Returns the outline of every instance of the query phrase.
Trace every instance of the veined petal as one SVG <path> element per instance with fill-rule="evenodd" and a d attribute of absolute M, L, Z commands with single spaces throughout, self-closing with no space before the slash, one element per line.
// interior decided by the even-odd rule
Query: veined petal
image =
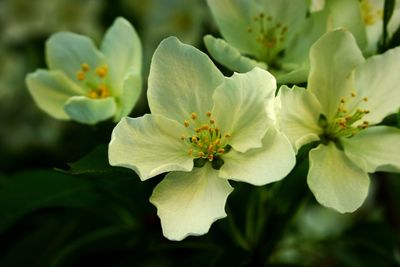
<path fill-rule="evenodd" d="M 360 8 L 360 1 L 356 0 L 332 0 L 327 2 L 326 10 L 327 9 L 330 16 L 328 26 L 330 29 L 334 29 L 338 27 L 342 27 L 350 31 L 355 38 L 358 45 L 362 50 L 366 47 L 367 41 L 367 35 Z"/>
<path fill-rule="evenodd" d="M 218 126 L 223 134 L 230 133 L 229 143 L 234 149 L 243 152 L 251 148 L 262 146 L 262 139 L 270 122 L 268 122 L 265 106 L 265 101 L 274 99 L 276 87 L 276 82 L 274 77 L 266 71 L 259 68 L 255 68 L 251 71 L 243 74 L 236 73 L 231 77 L 225 79 L 224 83 L 216 89 L 213 97 L 214 105 L 212 113 Z"/>
<path fill-rule="evenodd" d="M 77 79 L 77 71 L 81 70 L 83 62 L 84 63 L 88 64 L 90 68 L 94 69 L 104 63 L 104 57 L 96 48 L 91 39 L 85 36 L 69 32 L 60 32 L 51 36 L 46 43 L 46 58 L 49 68 L 53 70 L 63 70 L 69 78 L 75 82 L 79 82 Z"/>
<path fill-rule="evenodd" d="M 313 13 L 306 19 L 298 33 L 291 40 L 285 53 L 282 64 L 296 63 L 299 65 L 304 64 L 309 65 L 308 61 L 309 53 L 310 48 L 314 42 L 326 32 L 326 28 L 327 20 L 328 15 L 326 11 L 322 11 Z"/>
<path fill-rule="evenodd" d="M 117 110 L 114 117 L 114 121 L 117 122 L 124 116 L 128 115 L 137 102 L 141 94 L 142 90 L 142 78 L 140 73 L 132 73 L 127 76 L 123 82 L 122 89 L 120 96 L 116 97 L 119 101 L 118 103 Z"/>
<path fill-rule="evenodd" d="M 212 96 L 216 87 L 223 82 L 223 76 L 206 54 L 191 46 L 183 44 L 175 37 L 170 37 L 162 41 L 154 53 L 150 69 L 148 85 L 148 98 L 149 104 L 152 114 L 159 114 L 175 120 L 181 122 L 189 118 L 192 112 L 198 113 L 199 121 L 205 121 L 206 117 L 205 113 L 211 111 L 213 105 Z"/>
<path fill-rule="evenodd" d="M 142 181 L 165 172 L 172 171 L 190 171 L 193 167 L 193 160 L 188 154 L 188 149 L 185 144 L 181 139 L 181 134 L 185 132 L 185 128 L 175 121 L 169 119 L 158 115 L 151 115 L 147 114 L 139 118 L 132 118 L 124 117 L 113 130 L 112 137 L 109 146 L 109 161 L 111 165 L 125 167 L 135 170 Z"/>
<path fill-rule="evenodd" d="M 260 46 L 248 31 L 249 28 L 253 22 L 253 17 L 258 15 L 261 12 L 260 5 L 252 1 L 230 0 L 207 0 L 208 5 L 218 26 L 222 35 L 227 41 L 229 43 L 241 52 L 255 56 L 261 48 Z"/>
<path fill-rule="evenodd" d="M 101 45 L 101 50 L 105 55 L 107 64 L 109 65 L 109 74 L 115 95 L 119 95 L 122 89 L 123 82 L 128 74 L 133 72 L 139 75 L 141 74 L 142 56 L 142 49 L 139 37 L 131 24 L 125 19 L 121 17 L 118 17 L 107 31 Z M 130 90 L 136 90 L 136 86 Z"/>
<path fill-rule="evenodd" d="M 362 54 L 356 43 L 354 37 L 347 31 L 339 29 L 325 34 L 313 45 L 310 51 L 310 72 L 308 80 L 308 88 L 317 98 L 321 104 L 324 113 L 329 120 L 335 115 L 341 98 L 349 95 L 354 89 L 354 82 L 352 72 L 356 66 L 364 61 Z"/>
<path fill-rule="evenodd" d="M 361 206 L 368 194 L 369 182 L 369 178 L 367 172 L 352 162 L 343 152 L 336 148 L 332 142 L 327 145 L 321 145 L 316 148 L 311 150 L 309 154 L 310 160 L 310 166 L 307 179 L 308 185 L 319 203 L 323 205 L 334 209 L 342 213 L 349 212 L 353 212 Z"/>
<path fill-rule="evenodd" d="M 361 161 L 359 159 L 361 158 L 363 163 L 365 162 L 367 167 L 367 171 L 371 173 L 378 171 L 400 172 L 400 130 L 392 127 L 384 126 L 375 126 L 366 129 L 351 138 L 341 140 L 343 144 L 345 154 L 356 163 Z"/>
<path fill-rule="evenodd" d="M 38 70 L 27 76 L 26 81 L 28 89 L 36 103 L 39 107 L 50 115 L 58 119 L 68 119 L 70 118 L 64 110 L 64 104 L 71 96 L 83 94 L 83 89 L 79 87 L 69 79 L 65 75 L 62 71 L 56 71 Z"/>
<path fill-rule="evenodd" d="M 262 148 L 255 148 L 242 153 L 232 150 L 223 156 L 224 164 L 220 170 L 219 176 L 228 179 L 246 182 L 255 185 L 262 185 L 282 179 L 291 171 L 295 164 L 295 154 L 289 140 L 281 133 L 273 128 L 269 128 L 263 140 Z"/>
<path fill-rule="evenodd" d="M 280 129 L 283 133 L 285 133 L 295 149 L 297 151 L 304 145 L 313 141 L 319 140 L 319 135 L 323 133 L 323 129 L 317 124 L 322 110 L 321 105 L 314 95 L 309 91 L 303 88 L 295 86 L 291 89 L 286 86 L 282 86 L 279 90 L 278 97 L 278 101 L 280 101 L 280 106 L 278 109 L 278 121 Z"/>
<path fill-rule="evenodd" d="M 210 164 L 206 164 L 203 168 L 194 168 L 192 172 L 171 172 L 156 186 L 150 199 L 150 202 L 157 207 L 158 215 L 160 218 L 164 236 L 171 240 L 181 240 L 190 235 L 201 235 L 207 233 L 212 223 L 226 216 L 224 207 L 228 196 L 233 189 L 227 181 L 218 177 L 218 172 L 211 168 Z"/>
<path fill-rule="evenodd" d="M 100 99 L 92 99 L 85 96 L 73 96 L 66 101 L 64 106 L 64 110 L 67 115 L 72 119 L 81 123 L 90 124 L 96 124 L 97 122 L 105 120 L 111 118 L 115 114 L 116 110 L 116 106 L 115 99 L 111 97 L 104 98 Z"/>
<path fill-rule="evenodd" d="M 400 107 L 399 73 L 400 65 L 400 48 L 395 48 L 381 55 L 371 57 L 366 60 L 365 63 L 358 66 L 355 71 L 355 81 L 356 89 L 360 98 L 367 97 L 368 99 L 366 103 L 363 103 L 370 112 L 363 117 L 363 119 L 368 121 L 372 124 L 380 122 L 385 116 L 397 112 Z"/>
<path fill-rule="evenodd" d="M 219 38 L 215 38 L 209 34 L 204 37 L 204 42 L 207 49 L 211 56 L 218 62 L 231 70 L 239 72 L 247 72 L 251 70 L 255 67 L 259 67 L 263 69 L 267 69 L 267 65 L 265 63 L 257 61 L 241 55 L 240 51 L 234 47 L 230 45 L 224 40 Z"/>

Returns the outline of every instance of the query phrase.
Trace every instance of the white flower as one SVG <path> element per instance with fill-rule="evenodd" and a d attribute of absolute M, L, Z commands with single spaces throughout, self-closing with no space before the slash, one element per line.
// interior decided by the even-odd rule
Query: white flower
<path fill-rule="evenodd" d="M 347 29 L 352 32 L 357 41 L 358 45 L 365 55 L 371 55 L 376 53 L 383 34 L 384 0 L 327 0 L 325 7 L 329 13 L 329 28 L 334 29 L 332 28 L 342 27 Z M 388 37 L 390 40 L 400 24 L 400 1 L 396 0 L 393 12 L 387 26 Z"/>
<path fill-rule="evenodd" d="M 109 147 L 109 160 L 111 165 L 121 166 L 134 169 L 143 181 L 165 172 L 170 172 L 154 190 L 150 200 L 157 208 L 160 217 L 164 235 L 171 240 L 180 240 L 189 235 L 200 235 L 206 233 L 213 222 L 226 216 L 224 209 L 226 200 L 232 189 L 227 179 L 247 182 L 256 185 L 262 185 L 279 180 L 288 174 L 295 162 L 294 152 L 287 138 L 274 128 L 274 114 L 269 112 L 274 105 L 276 85 L 275 79 L 267 72 L 258 68 L 244 74 L 235 74 L 231 77 L 225 78 L 206 55 L 193 47 L 181 43 L 173 36 L 162 41 L 153 57 L 149 78 L 148 99 L 151 113 L 139 118 L 124 118 L 114 129 Z"/>
<path fill-rule="evenodd" d="M 55 118 L 65 120 L 73 120 L 87 124 L 94 124 L 112 117 L 117 122 L 131 111 L 140 96 L 142 83 L 141 74 L 142 52 L 139 38 L 135 30 L 127 20 L 118 17 L 106 33 L 101 45 L 100 52 L 95 46 L 92 40 L 85 36 L 69 32 L 60 32 L 53 35 L 46 41 L 46 60 L 50 70 L 39 69 L 27 75 L 26 82 L 30 93 L 37 104 L 40 108 Z"/>
<path fill-rule="evenodd" d="M 351 212 L 360 207 L 368 194 L 369 182 L 368 174 L 377 171 L 400 171 L 400 130 L 392 127 L 374 125 L 382 121 L 385 116 L 397 112 L 400 106 L 400 48 L 390 50 L 383 55 L 375 56 L 365 60 L 352 35 L 348 31 L 338 30 L 326 34 L 317 41 L 311 49 L 310 54 L 311 69 L 308 81 L 308 89 L 296 87 L 292 89 L 285 87 L 280 88 L 279 96 L 281 107 L 279 116 L 281 129 L 285 132 L 295 148 L 299 149 L 304 144 L 314 141 L 320 141 L 319 146 L 311 150 L 309 155 L 310 165 L 308 176 L 308 185 L 318 201 L 325 206 L 333 208 L 341 212 Z"/>
<path fill-rule="evenodd" d="M 226 67 L 234 71 L 245 72 L 256 66 L 262 68 L 267 69 L 277 77 L 279 83 L 293 83 L 306 81 L 309 68 L 307 59 L 309 48 L 326 30 L 326 15 L 322 12 L 315 12 L 308 16 L 308 4 L 306 0 L 245 0 L 206 0 L 223 38 L 215 38 L 210 35 L 205 36 L 204 41 L 207 49 L 213 58 Z"/>

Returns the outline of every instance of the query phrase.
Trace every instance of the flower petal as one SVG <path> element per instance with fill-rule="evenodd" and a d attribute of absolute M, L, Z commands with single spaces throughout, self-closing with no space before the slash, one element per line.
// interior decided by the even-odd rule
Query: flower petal
<path fill-rule="evenodd" d="M 83 96 L 73 96 L 65 103 L 64 107 L 64 111 L 68 114 L 70 118 L 81 123 L 88 124 L 95 124 L 101 121 L 111 118 L 115 114 L 116 110 L 116 104 L 114 98 L 110 97 L 99 99 L 93 99 Z"/>
<path fill-rule="evenodd" d="M 253 17 L 258 15 L 261 11 L 259 5 L 251 3 L 253 1 L 242 1 L 220 0 L 206 0 L 221 33 L 224 38 L 229 43 L 241 52 L 254 56 L 258 55 L 261 47 L 248 31 L 249 27 L 253 21 Z"/>
<path fill-rule="evenodd" d="M 323 133 L 323 129 L 318 124 L 319 119 L 322 109 L 320 104 L 316 98 L 311 92 L 300 87 L 295 86 L 291 89 L 286 86 L 282 86 L 279 90 L 278 97 L 278 101 L 280 101 L 280 106 L 278 109 L 278 121 L 280 129 L 283 133 L 285 133 L 295 149 L 297 151 L 304 145 L 313 141 L 319 140 L 319 135 Z"/>
<path fill-rule="evenodd" d="M 400 172 L 400 130 L 392 127 L 384 126 L 376 126 L 365 129 L 353 137 L 352 138 L 344 139 L 342 141 L 344 148 L 345 154 L 355 162 L 359 162 L 360 157 L 367 165 L 367 171 L 371 173 L 377 171 Z"/>
<path fill-rule="evenodd" d="M 354 211 L 360 207 L 367 196 L 369 185 L 369 178 L 367 172 L 360 168 L 349 159 L 343 152 L 336 148 L 332 142 L 327 145 L 321 145 L 316 148 L 311 150 L 309 155 L 310 159 L 310 166 L 307 179 L 308 185 L 319 203 L 323 205 L 334 209 L 342 213 Z"/>
<path fill-rule="evenodd" d="M 151 64 L 148 85 L 148 98 L 149 104 L 152 114 L 159 114 L 175 120 L 181 122 L 189 118 L 192 112 L 198 113 L 199 121 L 205 121 L 206 117 L 205 113 L 212 110 L 212 96 L 216 87 L 223 82 L 223 76 L 206 54 L 191 46 L 183 44 L 175 37 L 169 37 L 161 42 L 154 54 Z"/>
<path fill-rule="evenodd" d="M 60 71 L 37 70 L 33 73 L 27 75 L 26 81 L 28 89 L 36 103 L 39 107 L 50 115 L 58 119 L 69 119 L 68 114 L 64 110 L 64 104 L 71 96 L 83 94 L 83 90 L 66 77 L 64 73 Z"/>
<path fill-rule="evenodd" d="M 272 71 L 271 69 L 272 74 L 274 75 L 276 79 L 278 84 L 282 85 L 283 84 L 294 84 L 303 83 L 307 81 L 308 76 L 310 67 L 306 64 L 302 64 L 304 65 L 296 65 L 296 67 L 291 72 L 290 70 L 286 71 L 287 70 L 279 71 Z"/>
<path fill-rule="evenodd" d="M 326 32 L 327 16 L 328 16 L 327 12 L 317 12 L 311 14 L 306 20 L 302 26 L 298 34 L 294 35 L 294 36 L 288 44 L 288 47 L 285 51 L 285 55 L 282 60 L 283 68 L 285 64 L 290 64 L 305 65 L 309 65 L 308 61 L 310 48 L 314 42 Z"/>
<path fill-rule="evenodd" d="M 308 87 L 320 102 L 324 113 L 329 120 L 335 115 L 341 98 L 349 96 L 354 89 L 354 83 L 352 75 L 352 71 L 356 66 L 364 61 L 363 57 L 360 50 L 357 46 L 355 39 L 348 31 L 338 29 L 325 34 L 313 45 L 310 51 L 310 72 L 308 82 Z"/>
<path fill-rule="evenodd" d="M 259 62 L 250 58 L 244 56 L 234 47 L 230 45 L 224 40 L 219 38 L 215 38 L 209 34 L 204 37 L 204 42 L 207 49 L 210 55 L 217 61 L 224 66 L 234 71 L 241 72 L 247 72 L 251 70 L 255 67 L 259 67 L 263 69 L 267 69 L 267 65 L 263 62 Z"/>
<path fill-rule="evenodd" d="M 282 0 L 278 1 L 272 0 L 255 1 L 253 0 L 245 1 L 235 0 L 237 1 L 227 0 L 207 0 L 208 4 L 212 12 L 214 18 L 224 39 L 233 46 L 242 52 L 253 56 L 259 59 L 265 57 L 267 48 L 258 41 L 261 31 L 260 22 L 258 16 L 263 15 L 265 18 L 263 28 L 267 23 L 272 23 L 266 20 L 268 16 L 274 24 L 287 27 L 287 32 L 285 41 L 295 34 L 301 26 L 306 17 L 307 7 L 307 2 L 303 0 Z"/>
<path fill-rule="evenodd" d="M 355 76 L 356 89 L 358 92 L 360 98 L 367 97 L 368 101 L 363 105 L 371 112 L 363 117 L 363 119 L 368 121 L 372 124 L 380 122 L 385 116 L 397 112 L 400 107 L 399 73 L 400 65 L 400 48 L 395 48 L 381 55 L 368 58 L 365 63 L 360 65 L 356 68 L 354 78 Z"/>
<path fill-rule="evenodd" d="M 342 27 L 350 31 L 355 38 L 359 47 L 363 50 L 367 43 L 367 34 L 365 29 L 365 25 L 362 16 L 360 6 L 360 2 L 357 0 L 335 0 L 333 1 L 327 1 L 326 9 L 329 10 L 329 23 L 330 29 L 334 29 L 338 27 Z"/>
<path fill-rule="evenodd" d="M 142 79 L 141 74 L 136 73 L 132 73 L 127 76 L 123 82 L 122 92 L 121 92 L 120 96 L 116 97 L 118 99 L 117 104 L 118 102 L 117 110 L 114 117 L 114 121 L 117 122 L 124 116 L 127 116 L 132 110 L 135 105 L 139 99 L 142 91 Z"/>
<path fill-rule="evenodd" d="M 180 138 L 182 133 L 185 132 L 185 128 L 178 123 L 162 116 L 148 114 L 138 118 L 132 118 L 124 117 L 113 130 L 112 137 L 109 146 L 109 161 L 111 165 L 124 167 L 132 169 L 136 171 L 141 179 L 144 180 L 165 172 L 172 171 L 190 171 L 193 167 L 193 160 L 188 154 L 188 149 L 185 144 Z"/>
<path fill-rule="evenodd" d="M 210 164 L 206 164 L 203 168 L 194 168 L 192 172 L 171 172 L 156 186 L 150 199 L 150 202 L 157 207 L 158 215 L 160 218 L 164 236 L 171 240 L 181 240 L 190 235 L 201 235 L 207 233 L 212 223 L 219 219 L 227 216 L 224 209 L 227 198 L 233 189 L 226 180 L 222 179 L 217 176 L 218 172 L 211 168 Z"/>
<path fill-rule="evenodd" d="M 71 80 L 78 82 L 76 75 L 77 71 L 81 70 L 81 66 L 84 62 L 89 65 L 89 67 L 93 69 L 104 63 L 104 57 L 96 48 L 92 40 L 85 36 L 69 32 L 60 32 L 51 36 L 46 43 L 46 58 L 49 68 L 53 70 L 63 70 Z"/>
<path fill-rule="evenodd" d="M 107 31 L 101 45 L 101 50 L 105 55 L 107 64 L 109 65 L 109 73 L 113 90 L 117 96 L 120 95 L 120 91 L 122 90 L 123 82 L 127 75 L 132 73 L 141 74 L 142 56 L 142 49 L 139 37 L 131 24 L 125 19 L 121 17 L 118 17 Z M 131 87 L 131 90 L 141 90 L 136 87 Z"/>
<path fill-rule="evenodd" d="M 232 77 L 226 78 L 223 84 L 216 89 L 213 97 L 214 103 L 212 114 L 215 118 L 216 124 L 220 129 L 222 134 L 230 133 L 229 143 L 234 149 L 243 152 L 251 148 L 262 146 L 262 139 L 269 124 L 265 106 L 265 101 L 272 101 L 275 95 L 276 85 L 275 78 L 268 72 L 259 68 L 255 68 L 251 71 L 243 74 L 235 73 Z"/>
<path fill-rule="evenodd" d="M 262 148 L 255 148 L 243 153 L 232 150 L 223 156 L 224 163 L 220 170 L 220 177 L 233 180 L 246 182 L 255 185 L 262 185 L 276 181 L 277 181 L 285 177 L 295 165 L 295 154 L 289 140 L 281 133 L 273 128 L 269 128 L 263 140 L 263 144 Z"/>

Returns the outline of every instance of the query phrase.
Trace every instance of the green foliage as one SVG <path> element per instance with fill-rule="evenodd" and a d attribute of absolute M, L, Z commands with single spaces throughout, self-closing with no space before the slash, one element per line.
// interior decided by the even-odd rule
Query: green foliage
<path fill-rule="evenodd" d="M 24 215 L 41 208 L 48 207 L 80 207 L 90 205 L 97 201 L 98 195 L 93 191 L 89 182 L 75 177 L 51 171 L 33 171 L 20 173 L 9 177 L 0 190 L 0 214 L 2 214 L 0 222 L 0 230 L 4 230 L 8 226 Z"/>

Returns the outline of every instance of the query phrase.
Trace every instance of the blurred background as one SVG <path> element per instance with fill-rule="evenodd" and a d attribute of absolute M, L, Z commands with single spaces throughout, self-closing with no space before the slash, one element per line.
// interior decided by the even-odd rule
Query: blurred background
<path fill-rule="evenodd" d="M 162 38 L 172 35 L 205 51 L 202 38 L 205 33 L 219 35 L 205 0 L 31 0 L 0 0 L 0 267 L 17 266 L 188 266 L 260 266 L 264 264 L 273 266 L 400 266 L 400 175 L 379 173 L 373 175 L 369 198 L 360 210 L 352 214 L 342 215 L 317 205 L 306 186 L 303 170 L 296 170 L 298 179 L 258 188 L 232 181 L 235 191 L 229 198 L 227 208 L 228 218 L 215 222 L 206 236 L 190 237 L 181 242 L 171 242 L 163 238 L 155 209 L 148 201 L 152 189 L 163 177 L 157 177 L 143 184 L 132 171 L 108 166 L 107 147 L 114 124 L 110 121 L 91 126 L 55 120 L 36 106 L 25 85 L 25 75 L 39 68 L 46 68 L 43 45 L 50 35 L 59 31 L 70 31 L 90 36 L 98 45 L 105 31 L 118 16 L 123 16 L 134 25 L 142 41 L 144 57 L 143 78 L 144 82 L 142 98 L 130 115 L 134 117 L 148 113 L 145 91 L 151 56 Z M 258 244 L 265 244 L 268 261 L 261 263 L 256 261 Z M 268 226 L 262 231 L 257 228 L 260 223 Z M 394 116 L 388 123 L 397 124 Z"/>

